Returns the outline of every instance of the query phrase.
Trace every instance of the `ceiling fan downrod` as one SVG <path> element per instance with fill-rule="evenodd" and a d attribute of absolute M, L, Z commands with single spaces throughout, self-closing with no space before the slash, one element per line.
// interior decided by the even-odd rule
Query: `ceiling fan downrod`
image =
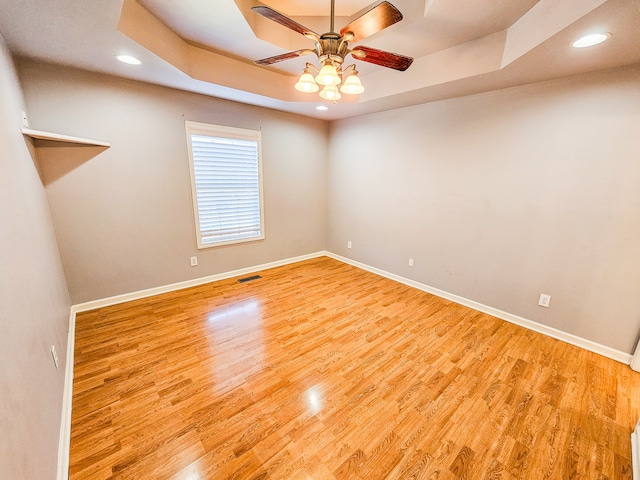
<path fill-rule="evenodd" d="M 331 5 L 330 24 L 330 33 L 336 33 L 334 32 L 335 22 L 335 0 L 331 0 Z"/>

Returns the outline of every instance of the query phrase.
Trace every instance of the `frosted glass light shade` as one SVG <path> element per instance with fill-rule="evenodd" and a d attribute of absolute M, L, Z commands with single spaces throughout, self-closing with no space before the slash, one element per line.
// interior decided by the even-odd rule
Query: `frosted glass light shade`
<path fill-rule="evenodd" d="M 319 88 L 314 79 L 308 68 L 306 68 L 296 84 L 295 85 L 296 90 L 307 93 L 318 92 Z"/>
<path fill-rule="evenodd" d="M 340 87 L 340 91 L 345 94 L 359 94 L 364 92 L 364 88 L 358 76 L 357 75 L 357 71 L 352 70 L 342 86 Z"/>
<path fill-rule="evenodd" d="M 325 86 L 337 85 L 341 83 L 341 79 L 337 72 L 336 67 L 329 63 L 323 65 L 315 80 L 317 84 Z"/>
<path fill-rule="evenodd" d="M 336 86 L 337 85 L 327 85 L 320 91 L 319 95 L 324 99 L 332 101 L 336 101 L 340 99 L 341 95 Z"/>

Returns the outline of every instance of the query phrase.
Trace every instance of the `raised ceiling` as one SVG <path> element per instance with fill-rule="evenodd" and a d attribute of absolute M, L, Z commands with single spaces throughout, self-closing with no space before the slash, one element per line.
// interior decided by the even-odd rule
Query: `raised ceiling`
<path fill-rule="evenodd" d="M 319 112 L 314 108 L 322 102 L 318 96 L 296 92 L 293 87 L 306 61 L 313 61 L 311 56 L 299 57 L 268 68 L 255 66 L 253 60 L 313 46 L 310 40 L 251 12 L 251 6 L 266 4 L 321 34 L 329 30 L 330 0 L 297 1 L 291 0 L 171 0 L 113 0 L 102 2 L 80 2 L 76 0 L 4 0 L 0 15 L 0 33 L 15 54 L 47 61 L 320 118 L 336 119 L 506 87 L 632 64 L 640 62 L 640 0 L 390 0 L 405 15 L 402 21 L 357 43 L 414 57 L 414 63 L 405 73 L 355 61 L 366 91 L 355 100 L 330 104 L 327 112 Z M 336 30 L 375 4 L 364 0 L 336 0 Z M 597 31 L 611 32 L 612 38 L 603 44 L 582 50 L 571 47 L 571 42 L 581 35 Z M 130 53 L 143 60 L 140 66 L 123 65 L 114 60 L 117 53 Z"/>

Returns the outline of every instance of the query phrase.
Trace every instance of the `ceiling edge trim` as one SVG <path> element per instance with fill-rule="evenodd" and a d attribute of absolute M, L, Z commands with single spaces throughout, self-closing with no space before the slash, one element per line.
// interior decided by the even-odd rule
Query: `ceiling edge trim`
<path fill-rule="evenodd" d="M 307 97 L 295 90 L 294 86 L 297 80 L 295 76 L 280 73 L 231 58 L 190 44 L 174 32 L 135 0 L 124 0 L 118 27 L 119 31 L 176 68 L 192 78 L 214 84 L 286 101 L 308 101 Z"/>

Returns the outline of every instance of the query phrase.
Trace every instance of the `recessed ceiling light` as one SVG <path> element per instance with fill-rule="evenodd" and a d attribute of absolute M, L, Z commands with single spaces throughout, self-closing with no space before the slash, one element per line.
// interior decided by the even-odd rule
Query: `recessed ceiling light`
<path fill-rule="evenodd" d="M 320 105 L 316 107 L 316 110 L 323 111 L 329 110 L 327 109 L 329 108 L 325 105 Z"/>
<path fill-rule="evenodd" d="M 116 58 L 121 62 L 133 65 L 138 65 L 142 63 L 140 60 L 132 56 L 128 55 L 117 55 Z"/>
<path fill-rule="evenodd" d="M 590 34 L 582 37 L 574 42 L 573 42 L 572 46 L 578 48 L 583 48 L 593 46 L 601 43 L 605 41 L 612 36 L 610 33 L 596 33 L 594 34 Z"/>

